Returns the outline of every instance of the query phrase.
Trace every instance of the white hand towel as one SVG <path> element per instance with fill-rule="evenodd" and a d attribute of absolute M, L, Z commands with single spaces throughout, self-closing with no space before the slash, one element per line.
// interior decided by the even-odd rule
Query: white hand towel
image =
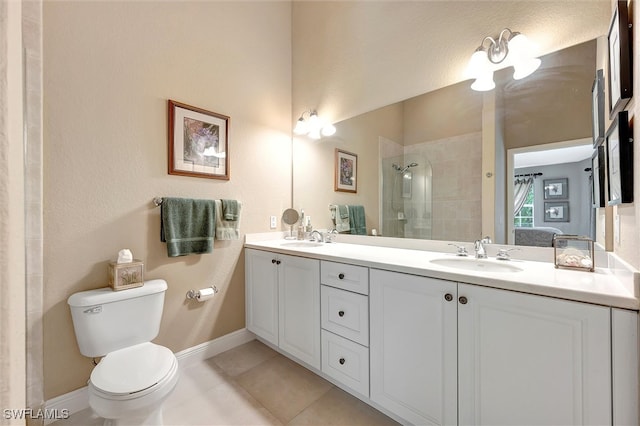
<path fill-rule="evenodd" d="M 224 220 L 224 217 L 222 213 L 222 204 L 221 200 L 215 200 L 215 217 L 216 221 L 215 236 L 217 240 L 238 240 L 240 235 L 239 230 L 241 207 L 241 202 L 237 202 L 238 210 L 237 208 L 238 216 L 237 220 Z"/>

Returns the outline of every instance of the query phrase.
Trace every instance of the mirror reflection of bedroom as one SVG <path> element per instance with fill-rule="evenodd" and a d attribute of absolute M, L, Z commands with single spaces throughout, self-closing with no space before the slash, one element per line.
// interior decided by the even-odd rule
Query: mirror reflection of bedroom
<path fill-rule="evenodd" d="M 512 244 L 545 247 L 552 247 L 553 236 L 557 234 L 580 235 L 595 239 L 595 211 L 592 207 L 592 174 L 591 170 L 593 149 L 590 139 L 554 144 L 554 149 L 549 149 L 549 145 L 510 150 L 513 175 L 511 196 L 513 213 L 508 216 L 512 218 L 510 237 Z"/>

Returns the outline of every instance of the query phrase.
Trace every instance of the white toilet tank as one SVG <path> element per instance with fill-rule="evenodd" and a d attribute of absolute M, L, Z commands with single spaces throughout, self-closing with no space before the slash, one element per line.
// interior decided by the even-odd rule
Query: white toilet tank
<path fill-rule="evenodd" d="M 68 303 L 70 307 L 77 341 L 82 354 L 88 357 L 98 357 L 123 348 L 150 341 L 158 335 L 162 315 L 165 292 L 167 288 L 166 281 L 159 279 L 146 281 L 141 287 L 118 291 L 114 291 L 109 287 L 75 293 L 68 298 Z"/>

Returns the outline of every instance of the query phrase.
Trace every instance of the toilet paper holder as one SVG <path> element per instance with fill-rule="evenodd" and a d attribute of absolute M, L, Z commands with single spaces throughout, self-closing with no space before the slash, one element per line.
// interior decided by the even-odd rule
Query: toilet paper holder
<path fill-rule="evenodd" d="M 212 289 L 213 291 L 213 295 L 217 294 L 219 290 L 217 288 L 215 285 L 213 285 L 206 288 L 207 289 L 195 290 L 191 290 L 187 291 L 186 295 L 186 299 L 193 300 L 198 300 L 200 299 L 200 295 L 202 290 L 207 290 Z"/>

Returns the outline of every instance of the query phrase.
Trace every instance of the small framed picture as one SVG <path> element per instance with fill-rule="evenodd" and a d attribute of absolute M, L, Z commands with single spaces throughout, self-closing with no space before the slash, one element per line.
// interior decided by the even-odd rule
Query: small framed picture
<path fill-rule="evenodd" d="M 598 144 L 592 157 L 592 208 L 599 208 L 606 206 L 605 188 L 606 186 L 605 175 L 606 168 L 605 165 L 605 149 L 604 144 Z"/>
<path fill-rule="evenodd" d="M 229 140 L 228 135 L 230 117 L 177 102 L 168 100 L 168 131 L 169 139 L 168 144 L 169 174 L 216 179 L 229 180 Z"/>
<path fill-rule="evenodd" d="M 633 95 L 633 89 L 631 59 L 631 54 L 630 31 L 629 25 L 627 0 L 618 0 L 616 3 L 617 6 L 612 18 L 608 35 L 609 55 L 609 71 L 608 75 L 609 85 L 609 98 L 610 102 L 609 117 L 612 120 L 616 113 L 623 110 Z"/>
<path fill-rule="evenodd" d="M 544 222 L 569 222 L 569 202 L 565 201 L 566 202 L 544 202 Z"/>
<path fill-rule="evenodd" d="M 593 146 L 595 146 L 604 140 L 605 135 L 604 112 L 604 73 L 602 69 L 596 71 L 596 76 L 592 88 L 592 124 Z"/>
<path fill-rule="evenodd" d="M 544 195 L 544 200 L 555 199 L 567 199 L 569 195 L 568 194 L 568 178 L 561 178 L 557 179 L 546 179 L 543 181 Z"/>
<path fill-rule="evenodd" d="M 606 139 L 606 163 L 608 187 L 608 205 L 612 206 L 622 203 L 629 203 L 633 202 L 633 141 L 629 124 L 627 111 L 621 111 L 616 116 L 607 132 Z"/>
<path fill-rule="evenodd" d="M 335 168 L 334 191 L 357 193 L 357 155 L 335 148 Z"/>

